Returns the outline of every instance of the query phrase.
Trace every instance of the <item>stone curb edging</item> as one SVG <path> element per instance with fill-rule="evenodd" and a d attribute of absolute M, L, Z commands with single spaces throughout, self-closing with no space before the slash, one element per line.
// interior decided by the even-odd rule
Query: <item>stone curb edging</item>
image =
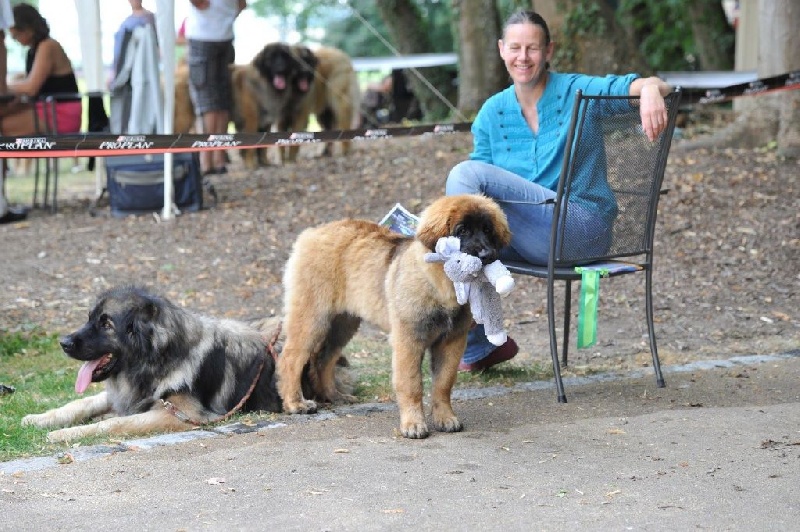
<path fill-rule="evenodd" d="M 126 441 L 111 445 L 104 444 L 75 448 L 50 456 L 20 459 L 0 463 L 0 475 L 9 475 L 94 459 L 121 452 L 138 451 L 147 451 L 157 447 L 216 437 L 221 435 L 242 434 L 281 428 L 297 423 L 307 423 L 335 419 L 342 416 L 366 416 L 372 413 L 396 410 L 395 403 L 364 403 L 339 407 L 309 416 L 280 416 L 280 420 L 264 420 L 246 424 L 239 422 L 210 429 L 200 429 Z M 800 349 L 773 355 L 750 355 L 733 357 L 726 359 L 698 361 L 683 365 L 664 368 L 664 373 L 676 373 L 717 369 L 800 357 Z M 503 395 L 515 392 L 548 389 L 554 385 L 551 381 L 538 381 L 517 384 L 513 386 L 496 386 L 484 388 L 472 388 L 453 390 L 453 400 L 472 400 Z M 564 378 L 564 384 L 572 387 L 594 383 L 642 377 L 650 373 L 643 369 L 622 374 L 613 372 L 583 377 Z"/>

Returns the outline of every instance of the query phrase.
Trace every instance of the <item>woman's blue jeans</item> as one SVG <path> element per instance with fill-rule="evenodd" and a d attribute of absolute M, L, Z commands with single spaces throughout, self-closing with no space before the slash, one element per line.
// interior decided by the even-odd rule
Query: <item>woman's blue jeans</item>
<path fill-rule="evenodd" d="M 554 205 L 545 201 L 556 197 L 555 192 L 496 166 L 478 161 L 469 160 L 460 163 L 451 170 L 446 183 L 446 195 L 479 193 L 494 199 L 505 212 L 512 234 L 511 244 L 501 252 L 500 260 L 521 260 L 535 264 L 547 264 Z M 582 242 L 582 246 L 596 246 L 603 252 L 609 247 L 611 230 L 607 223 L 587 211 L 585 216 L 575 217 L 582 222 L 568 229 L 571 242 Z M 470 329 L 467 346 L 461 362 L 471 364 L 487 356 L 497 347 L 486 340 L 483 325 Z M 572 205 L 571 209 L 579 208 Z"/>

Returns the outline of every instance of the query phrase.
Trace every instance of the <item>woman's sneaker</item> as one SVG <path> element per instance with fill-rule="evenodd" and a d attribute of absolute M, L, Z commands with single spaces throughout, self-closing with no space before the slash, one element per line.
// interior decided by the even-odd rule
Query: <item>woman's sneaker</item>
<path fill-rule="evenodd" d="M 514 340 L 509 337 L 505 343 L 495 349 L 488 355 L 482 359 L 470 364 L 460 363 L 458 369 L 465 372 L 480 372 L 496 365 L 514 358 L 518 352 L 518 347 Z"/>

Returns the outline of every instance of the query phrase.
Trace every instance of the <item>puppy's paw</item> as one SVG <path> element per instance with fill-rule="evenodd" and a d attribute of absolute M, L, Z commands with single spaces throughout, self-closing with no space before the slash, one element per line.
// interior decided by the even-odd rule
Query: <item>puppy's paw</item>
<path fill-rule="evenodd" d="M 401 433 L 405 438 L 414 439 L 423 439 L 429 437 L 429 431 L 426 423 L 424 421 L 419 423 L 405 423 L 401 425 Z"/>
<path fill-rule="evenodd" d="M 317 403 L 311 400 L 306 400 L 304 399 L 298 402 L 288 403 L 284 403 L 284 412 L 291 414 L 314 414 L 317 410 Z"/>
<path fill-rule="evenodd" d="M 462 424 L 455 415 L 446 417 L 438 418 L 434 415 L 434 426 L 438 431 L 447 432 L 459 432 L 463 430 L 463 426 Z"/>

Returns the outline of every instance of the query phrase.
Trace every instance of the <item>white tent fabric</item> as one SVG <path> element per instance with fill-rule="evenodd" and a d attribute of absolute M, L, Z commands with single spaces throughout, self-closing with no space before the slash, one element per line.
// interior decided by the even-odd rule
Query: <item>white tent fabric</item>
<path fill-rule="evenodd" d="M 80 14 L 79 23 L 84 74 L 87 90 L 91 92 L 107 90 L 101 51 L 102 47 L 100 18 L 101 14 L 101 0 L 75 0 L 75 6 Z M 161 65 L 163 89 L 163 129 L 160 133 L 168 134 L 173 132 L 174 99 L 175 37 L 174 0 L 156 0 L 157 33 L 161 55 Z M 166 154 L 164 161 L 164 206 L 162 212 L 162 219 L 172 218 L 172 154 Z M 104 2 L 103 6 L 109 6 L 110 2 Z M 160 80 L 153 80 L 155 84 Z"/>
<path fill-rule="evenodd" d="M 173 133 L 174 107 L 175 41 L 174 0 L 157 0 L 157 26 L 159 42 L 161 50 L 164 94 L 164 134 Z M 171 208 L 173 192 L 172 188 L 173 168 L 173 157 L 168 152 L 164 159 L 164 205 L 162 211 L 162 219 L 169 219 L 173 216 Z"/>
<path fill-rule="evenodd" d="M 105 87 L 102 59 L 100 13 L 99 0 L 75 0 L 76 10 L 81 14 L 78 18 L 83 66 L 83 72 L 88 92 L 104 91 Z"/>

